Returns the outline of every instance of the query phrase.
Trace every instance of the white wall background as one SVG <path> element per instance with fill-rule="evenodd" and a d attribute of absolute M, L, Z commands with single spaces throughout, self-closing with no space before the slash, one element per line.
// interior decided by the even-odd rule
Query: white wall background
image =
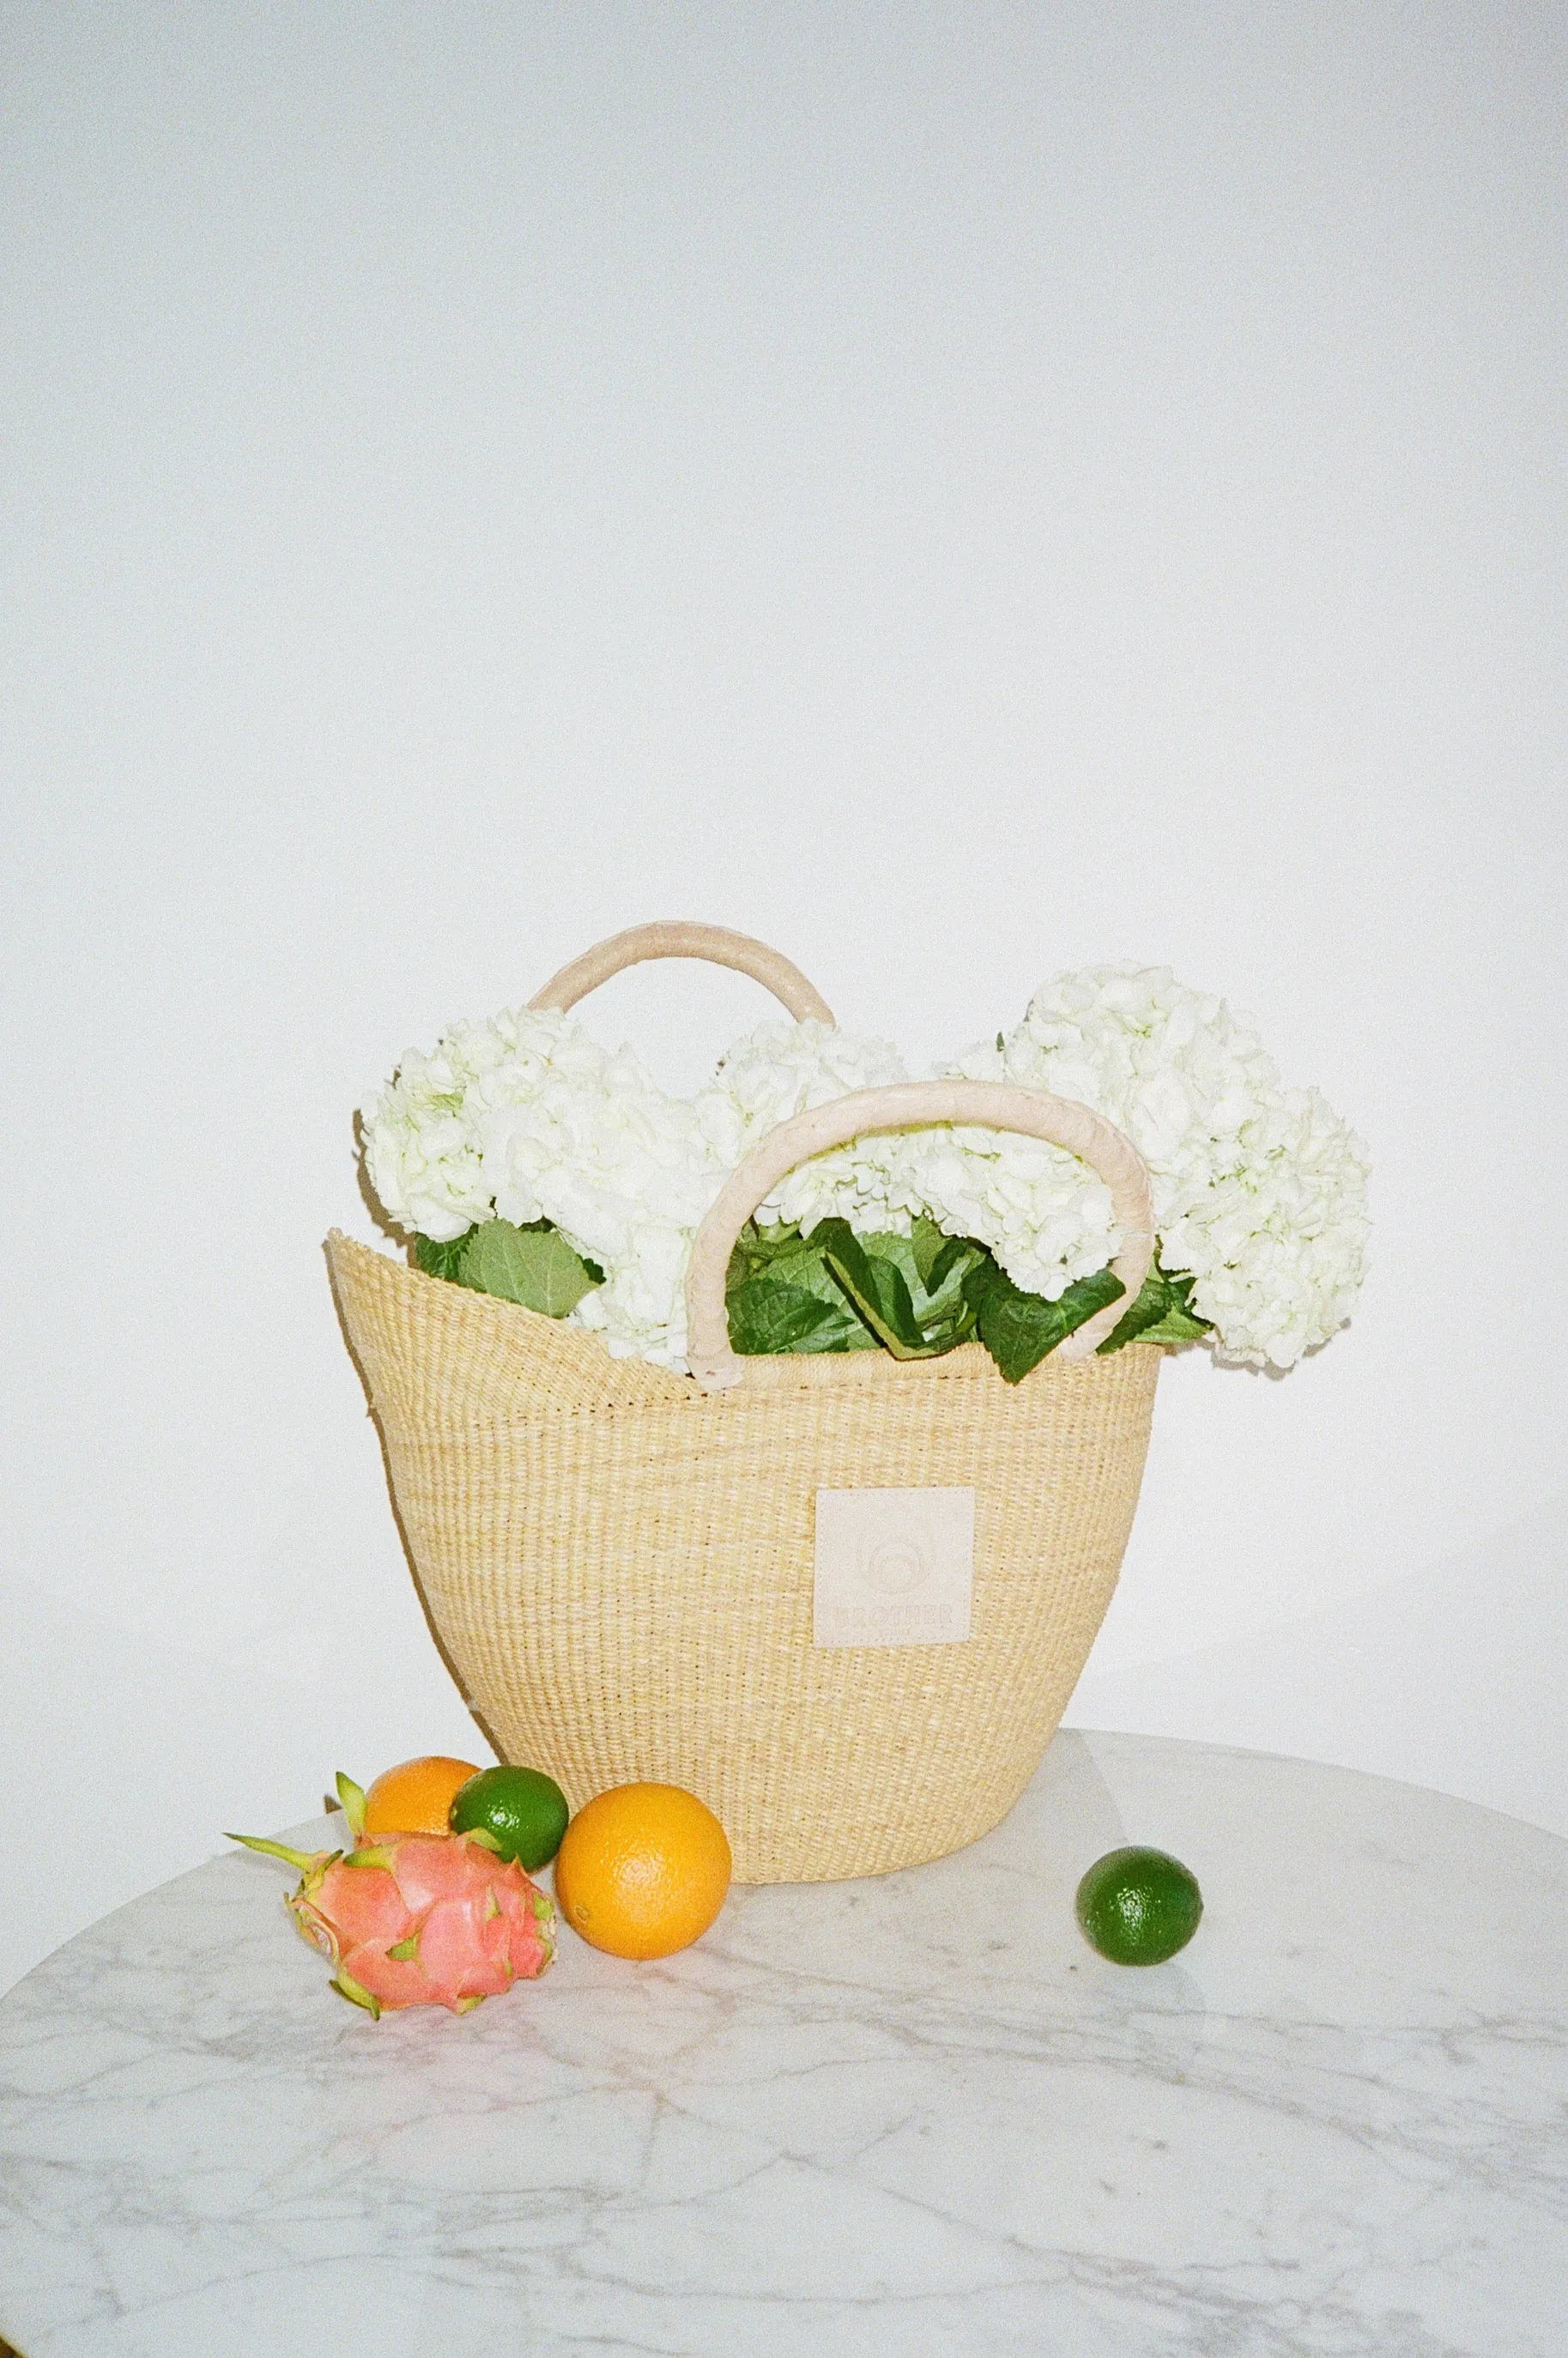
<path fill-rule="evenodd" d="M 309 1813 L 330 1774 L 476 1740 L 419 1617 L 319 1250 L 330 1224 L 373 1234 L 356 1189 L 350 1112 L 406 1045 L 521 997 L 591 939 L 649 914 L 698 914 L 779 941 L 854 1026 L 892 1033 L 920 1062 L 1012 1020 L 1046 971 L 1108 956 L 1165 962 L 1258 1015 L 1290 1078 L 1321 1083 L 1374 1147 L 1377 1270 L 1353 1329 L 1283 1383 L 1181 1361 L 1170 1372 L 1127 1574 L 1072 1716 L 1315 1755 L 1434 1783 L 1566 1830 L 1563 1201 L 1564 16 L 1552 5 L 13 5 L 1 8 L 6 1064 L 2 1982 L 113 1903 L 218 1848 L 221 1826 L 267 1828 Z M 679 1078 L 762 1010 L 743 982 L 665 966 L 613 985 L 593 1020 Z"/>

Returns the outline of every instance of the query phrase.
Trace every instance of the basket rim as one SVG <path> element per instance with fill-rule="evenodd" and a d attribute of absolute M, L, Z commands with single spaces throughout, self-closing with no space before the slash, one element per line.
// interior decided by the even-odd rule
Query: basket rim
<path fill-rule="evenodd" d="M 330 1267 L 345 1264 L 359 1275 L 396 1290 L 409 1300 L 438 1301 L 443 1317 L 486 1332 L 493 1343 L 514 1333 L 520 1355 L 554 1361 L 564 1379 L 589 1379 L 592 1389 L 576 1406 L 740 1404 L 744 1398 L 784 1391 L 903 1391 L 934 1384 L 996 1385 L 1010 1392 L 1109 1379 L 1126 1353 L 1067 1361 L 1052 1353 L 1019 1387 L 1008 1386 L 984 1347 L 974 1340 L 931 1357 L 902 1361 L 881 1347 L 840 1353 L 749 1355 L 746 1386 L 726 1393 L 705 1393 L 693 1378 L 636 1357 L 612 1354 L 600 1335 L 499 1297 L 456 1286 L 334 1228 L 324 1242 Z"/>

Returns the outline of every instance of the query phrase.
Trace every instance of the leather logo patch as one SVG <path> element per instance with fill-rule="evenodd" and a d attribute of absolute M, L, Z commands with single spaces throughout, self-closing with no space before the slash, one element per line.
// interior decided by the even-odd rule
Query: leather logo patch
<path fill-rule="evenodd" d="M 970 1636 L 973 1575 L 974 1489 L 967 1487 L 818 1489 L 816 1496 L 814 1639 L 817 1646 L 925 1645 L 963 1641 Z"/>

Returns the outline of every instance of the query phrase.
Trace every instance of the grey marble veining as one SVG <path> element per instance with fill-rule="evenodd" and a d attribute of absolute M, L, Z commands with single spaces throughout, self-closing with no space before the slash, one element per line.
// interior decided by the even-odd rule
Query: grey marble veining
<path fill-rule="evenodd" d="M 62 1948 L 0 2005 L 0 2327 L 28 2358 L 243 2358 L 330 2348 L 336 2358 L 969 2358 L 1034 2352 L 1084 2358 L 1563 2358 L 1568 2337 L 1568 1844 L 1437 1795 L 1305 1764 L 1152 1740 L 1066 1733 L 1006 1825 L 958 1857 L 872 1883 L 738 1892 L 699 1947 L 654 1967 L 606 1960 L 564 1933 L 554 1972 L 462 2020 L 428 2011 L 372 2021 L 340 2003 L 280 1907 L 287 1870 L 248 1854 L 223 1857 L 135 1903 Z M 1129 1973 L 1097 1959 L 1076 1932 L 1070 1898 L 1084 1866 L 1128 1838 L 1173 1848 L 1198 1872 L 1208 1907 L 1195 1942 L 1169 1966 Z"/>

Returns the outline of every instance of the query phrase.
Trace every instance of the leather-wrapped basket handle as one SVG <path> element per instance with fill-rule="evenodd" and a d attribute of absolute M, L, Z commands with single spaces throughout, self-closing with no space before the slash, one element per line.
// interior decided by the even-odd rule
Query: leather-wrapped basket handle
<path fill-rule="evenodd" d="M 1141 1290 L 1153 1254 L 1153 1219 L 1147 1166 L 1130 1141 L 1110 1123 L 1080 1103 L 1011 1085 L 958 1079 L 900 1084 L 849 1093 L 779 1124 L 743 1159 L 707 1214 L 695 1237 L 686 1284 L 689 1370 L 705 1392 L 732 1388 L 742 1380 L 746 1364 L 729 1342 L 726 1282 L 731 1253 L 742 1227 L 786 1174 L 811 1157 L 866 1134 L 952 1123 L 1017 1132 L 1059 1146 L 1088 1163 L 1109 1188 L 1123 1242 L 1110 1267 L 1126 1290 L 1119 1301 L 1098 1312 L 1057 1347 L 1056 1357 L 1085 1358 L 1103 1341 Z"/>
<path fill-rule="evenodd" d="M 804 974 L 780 952 L 743 934 L 691 921 L 658 921 L 633 927 L 607 938 L 559 970 L 528 1002 L 533 1010 L 566 1011 L 614 974 L 636 964 L 664 957 L 704 960 L 747 974 L 773 993 L 796 1021 L 812 1018 L 830 1025 L 836 1022 L 831 1011 Z"/>

